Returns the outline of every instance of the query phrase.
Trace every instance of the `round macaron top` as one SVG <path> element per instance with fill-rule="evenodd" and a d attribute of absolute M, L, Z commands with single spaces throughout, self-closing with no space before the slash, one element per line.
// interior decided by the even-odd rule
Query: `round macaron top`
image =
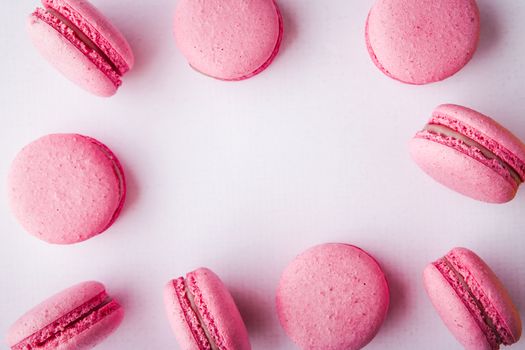
<path fill-rule="evenodd" d="M 276 3 L 272 0 L 180 0 L 177 6 L 174 21 L 174 32 L 177 44 L 180 49 L 193 68 L 202 73 L 221 80 L 242 80 L 257 74 L 266 68 L 276 56 L 280 46 L 283 29 L 281 16 Z"/>
<path fill-rule="evenodd" d="M 369 254 L 357 247 L 345 244 L 324 244 L 312 248 L 301 254 L 286 268 L 281 277 L 276 298 L 277 311 L 282 326 L 293 341 L 302 349 L 310 349 L 353 350 L 360 349 L 369 343 L 377 333 L 385 319 L 389 304 L 389 291 L 386 278 L 378 263 Z"/>
<path fill-rule="evenodd" d="M 186 278 L 181 277 L 168 283 L 164 290 L 164 299 L 168 318 L 178 341 L 183 349 L 202 349 L 251 350 L 248 333 L 246 327 L 230 293 L 218 276 L 207 268 L 201 268 L 187 274 Z"/>
<path fill-rule="evenodd" d="M 471 59 L 477 47 L 480 29 L 480 22 L 479 11 L 475 0 L 378 0 L 370 11 L 366 26 L 366 42 L 371 57 L 375 64 L 387 75 L 402 82 L 413 84 L 426 84 L 442 80 L 456 73 Z"/>
<path fill-rule="evenodd" d="M 9 196 L 11 207 L 17 219 L 28 232 L 49 243 L 62 244 L 71 244 L 86 240 L 106 230 L 116 219 L 124 203 L 126 190 L 123 169 L 114 154 L 104 145 L 90 137 L 74 134 L 51 134 L 43 137 L 24 147 L 14 160 L 9 175 Z"/>
<path fill-rule="evenodd" d="M 47 8 L 51 8 L 63 14 L 68 14 L 67 18 L 86 35 L 113 61 L 121 74 L 124 74 L 134 67 L 134 56 L 131 48 L 128 42 L 119 30 L 96 8 L 90 2 L 83 0 L 42 0 L 42 4 Z"/>
<path fill-rule="evenodd" d="M 81 283 L 66 289 L 58 293 L 36 306 L 21 317 L 12 325 L 8 333 L 8 342 L 9 346 L 13 346 L 17 344 L 21 341 L 50 324 L 66 314 L 79 307 L 88 301 L 105 292 L 105 287 L 99 282 L 90 281 Z"/>

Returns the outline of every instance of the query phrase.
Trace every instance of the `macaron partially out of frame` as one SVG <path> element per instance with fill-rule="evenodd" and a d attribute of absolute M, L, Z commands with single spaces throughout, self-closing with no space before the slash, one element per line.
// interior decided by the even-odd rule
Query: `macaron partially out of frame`
<path fill-rule="evenodd" d="M 276 301 L 277 311 L 281 324 L 288 335 L 301 349 L 316 350 L 355 350 L 363 348 L 375 337 L 386 317 L 389 304 L 389 288 L 384 274 L 376 260 L 360 248 L 346 244 L 324 244 L 312 248 L 301 254 L 286 268 L 281 277 L 277 292 Z"/>
<path fill-rule="evenodd" d="M 12 350 L 25 350 L 29 349 L 50 350 L 56 349 L 65 350 L 80 350 L 91 349 L 102 341 L 118 328 L 124 316 L 124 311 L 120 304 L 108 295 L 103 284 L 96 282 L 84 282 L 69 288 L 55 295 L 37 306 L 18 319 L 10 329 L 7 338 L 8 344 Z"/>
<path fill-rule="evenodd" d="M 134 57 L 131 49 L 124 36 L 109 22 L 110 21 L 86 0 L 42 0 L 43 8 L 37 8 L 35 12 L 30 15 L 28 23 L 28 32 L 35 46 L 41 54 L 45 58 L 66 77 L 88 91 L 96 95 L 107 97 L 114 95 L 121 84 L 121 78 L 134 66 Z"/>
<path fill-rule="evenodd" d="M 386 75 L 401 82 L 412 84 L 425 84 L 440 81 L 455 74 L 470 61 L 476 51 L 480 30 L 480 18 L 478 8 L 475 0 L 378 0 L 372 8 L 367 19 L 365 34 L 369 53 L 376 66 Z"/>
<path fill-rule="evenodd" d="M 490 118 L 466 107 L 448 104 L 439 106 L 433 113 L 430 120 L 423 130 L 417 133 L 410 143 L 410 154 L 418 166 L 437 181 L 453 190 L 477 200 L 492 203 L 504 203 L 513 199 L 519 187 L 525 178 L 525 145 L 509 131 Z"/>
<path fill-rule="evenodd" d="M 177 6 L 174 21 L 174 33 L 178 47 L 194 69 L 206 75 L 222 80 L 233 81 L 247 79 L 261 72 L 269 66 L 276 56 L 279 50 L 283 34 L 283 23 L 279 9 L 274 0 L 208 0 L 204 1 L 186 0 L 180 0 Z"/>
<path fill-rule="evenodd" d="M 70 244 L 83 241 L 101 233 L 111 226 L 118 216 L 124 204 L 126 189 L 123 169 L 115 155 L 103 144 L 92 138 L 75 134 L 51 134 L 43 137 L 24 147 L 14 160 L 9 174 L 8 185 L 9 200 L 13 213 L 25 229 L 31 234 L 47 242 L 57 244 Z"/>
<path fill-rule="evenodd" d="M 248 334 L 244 323 L 231 295 L 219 277 L 207 268 L 201 268 L 187 274 L 186 278 L 180 277 L 169 282 L 164 288 L 164 300 L 169 321 L 181 348 L 185 350 L 218 349 L 225 350 L 251 350 Z"/>
<path fill-rule="evenodd" d="M 442 258 L 428 265 L 424 272 L 424 284 L 427 292 L 433 304 L 447 327 L 467 350 L 498 350 L 502 344 L 509 345 L 516 343 L 521 336 L 522 326 L 518 312 L 504 286 L 487 264 L 473 252 L 464 248 L 455 248 Z"/>

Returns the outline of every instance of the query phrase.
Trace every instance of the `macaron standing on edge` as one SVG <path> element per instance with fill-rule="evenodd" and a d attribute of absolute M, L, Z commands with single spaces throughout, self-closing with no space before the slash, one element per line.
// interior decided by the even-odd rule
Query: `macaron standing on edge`
<path fill-rule="evenodd" d="M 174 33 L 177 45 L 191 66 L 197 71 L 209 76 L 220 80 L 233 81 L 243 80 L 258 74 L 267 68 L 278 54 L 283 35 L 283 22 L 279 8 L 274 0 L 210 0 L 204 1 L 180 0 L 177 5 L 174 18 Z"/>
<path fill-rule="evenodd" d="M 455 191 L 477 200 L 492 203 L 505 203 L 511 201 L 515 196 L 519 187 L 525 179 L 525 144 L 509 131 L 492 119 L 480 113 L 468 108 L 456 105 L 447 104 L 439 106 L 435 109 L 430 120 L 423 130 L 417 133 L 410 143 L 409 147 L 412 158 L 421 169 L 437 181 Z"/>
<path fill-rule="evenodd" d="M 389 288 L 385 275 L 376 260 L 360 248 L 346 244 L 323 244 L 309 249 L 294 259 L 284 271 L 280 280 L 276 296 L 276 307 L 280 322 L 286 333 L 301 349 L 316 350 L 358 350 L 369 344 L 378 332 L 386 317 L 389 305 Z"/>
<path fill-rule="evenodd" d="M 38 8 L 29 16 L 27 29 L 33 43 L 43 57 L 47 60 L 66 77 L 84 89 L 96 95 L 106 97 L 114 95 L 121 84 L 121 78 L 134 66 L 134 55 L 128 43 L 120 31 L 113 26 L 108 19 L 86 0 L 42 0 L 43 8 Z"/>
<path fill-rule="evenodd" d="M 84 282 L 71 287 L 57 294 L 38 305 L 17 320 L 11 327 L 7 336 L 7 342 L 12 350 L 38 349 L 47 350 L 57 349 L 64 350 L 75 350 L 90 349 L 102 341 L 118 328 L 124 316 L 124 311 L 120 304 L 107 293 L 104 286 L 98 282 Z"/>
<path fill-rule="evenodd" d="M 522 328 L 520 316 L 507 291 L 499 279 L 486 263 L 472 251 L 464 248 L 455 248 L 442 258 L 428 265 L 424 272 L 424 285 L 432 303 L 447 327 L 461 344 L 468 350 L 498 350 L 502 344 L 509 345 L 516 343 L 520 339 Z"/>
<path fill-rule="evenodd" d="M 201 268 L 187 274 L 186 278 L 180 277 L 169 282 L 164 289 L 164 300 L 168 319 L 178 342 L 182 350 L 216 349 L 227 350 L 250 350 L 251 347 L 246 327 L 230 293 L 217 275 L 207 268 Z"/>
<path fill-rule="evenodd" d="M 478 8 L 475 0 L 377 0 L 370 12 L 366 22 L 365 35 L 366 44 L 371 58 L 375 65 L 386 75 L 394 79 L 405 83 L 421 85 L 443 80 L 453 75 L 466 65 L 473 56 L 477 48 L 480 31 L 480 17 Z"/>
<path fill-rule="evenodd" d="M 93 138 L 76 134 L 51 134 L 34 141 L 22 149 L 13 162 L 10 171 L 8 181 L 8 191 L 10 206 L 15 216 L 26 231 L 40 239 L 53 244 L 71 244 L 84 241 L 101 233 L 110 227 L 118 217 L 125 201 L 126 191 L 124 172 L 118 160 L 109 148 Z"/>

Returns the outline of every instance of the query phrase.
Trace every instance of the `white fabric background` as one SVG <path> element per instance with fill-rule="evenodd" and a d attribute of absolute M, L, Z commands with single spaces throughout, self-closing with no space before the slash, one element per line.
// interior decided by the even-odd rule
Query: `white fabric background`
<path fill-rule="evenodd" d="M 434 107 L 442 103 L 461 103 L 492 116 L 525 140 L 525 48 L 525 2 L 513 0 L 479 0 L 483 27 L 479 50 L 470 64 L 457 75 L 441 83 L 420 87 L 400 84 L 382 75 L 369 60 L 364 41 L 364 23 L 372 1 L 346 1 L 279 0 L 285 20 L 285 38 L 281 53 L 266 72 L 250 80 L 229 84 L 202 76 L 190 69 L 174 45 L 170 24 L 176 0 L 92 0 L 127 36 L 136 54 L 137 67 L 124 78 L 124 84 L 116 96 L 106 100 L 89 95 L 62 78 L 33 50 L 24 29 L 26 16 L 36 7 L 38 1 L 9 1 L 1 12 L 0 101 L 0 181 L 5 183 L 11 160 L 23 146 L 46 133 L 73 132 L 89 135 L 107 144 L 120 158 L 127 172 L 129 196 L 122 215 L 111 229 L 95 239 L 73 246 L 50 246 L 24 233 L 8 211 L 5 186 L 0 186 L 0 278 L 3 286 L 0 301 L 0 336 L 4 336 L 10 324 L 27 309 L 61 289 L 84 280 L 101 280 L 123 303 L 128 313 L 120 329 L 97 349 L 177 349 L 165 318 L 161 290 L 166 281 L 202 265 L 215 270 L 230 288 L 248 325 L 254 349 L 294 349 L 279 326 L 274 309 L 274 292 L 281 271 L 294 256 L 312 245 L 332 241 L 353 243 L 371 252 L 383 265 L 391 285 L 392 301 L 389 316 L 381 331 L 367 349 L 460 349 L 434 312 L 422 289 L 421 273 L 425 265 L 458 245 L 476 250 L 505 282 L 523 314 L 525 310 L 525 188 L 512 203 L 500 206 L 478 203 L 443 188 L 424 175 L 409 159 L 406 142 L 424 125 Z M 523 341 L 514 348 L 525 349 Z"/>

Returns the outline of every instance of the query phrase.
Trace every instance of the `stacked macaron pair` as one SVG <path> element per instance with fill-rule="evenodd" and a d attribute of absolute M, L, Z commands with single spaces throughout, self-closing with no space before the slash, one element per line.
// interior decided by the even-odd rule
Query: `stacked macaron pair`
<path fill-rule="evenodd" d="M 215 0 L 203 1 L 183 0 L 178 3 L 174 23 L 174 30 L 176 41 L 182 52 L 194 69 L 206 75 L 222 80 L 234 81 L 247 79 L 261 72 L 269 66 L 278 53 L 283 35 L 283 23 L 279 9 L 273 0 L 253 0 L 249 1 L 229 0 Z M 29 18 L 28 31 L 35 46 L 42 55 L 67 78 L 86 90 L 96 95 L 106 97 L 114 95 L 122 82 L 122 77 L 134 66 L 134 55 L 127 41 L 118 29 L 99 11 L 86 0 L 42 0 L 43 8 L 38 8 Z"/>

